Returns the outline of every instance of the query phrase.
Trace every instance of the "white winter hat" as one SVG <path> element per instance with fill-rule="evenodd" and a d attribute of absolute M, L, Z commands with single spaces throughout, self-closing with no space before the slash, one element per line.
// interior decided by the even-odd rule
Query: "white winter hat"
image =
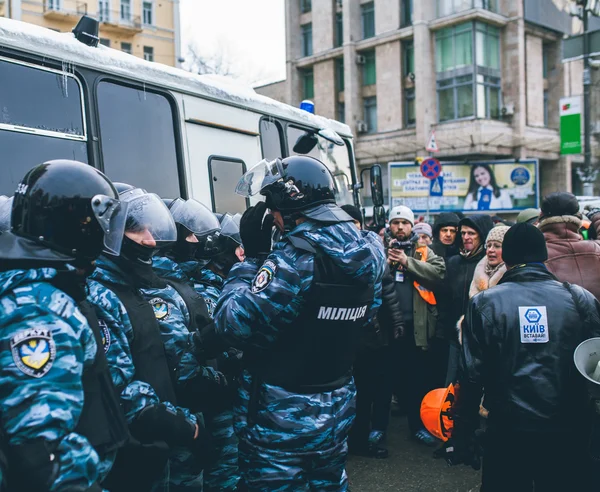
<path fill-rule="evenodd" d="M 403 219 L 409 221 L 414 227 L 414 214 L 412 210 L 405 206 L 401 205 L 393 208 L 390 213 L 389 219 L 390 223 L 395 219 Z"/>

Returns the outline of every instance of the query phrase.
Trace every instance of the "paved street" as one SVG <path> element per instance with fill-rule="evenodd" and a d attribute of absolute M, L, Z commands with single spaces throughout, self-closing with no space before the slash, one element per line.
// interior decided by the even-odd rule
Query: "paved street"
<path fill-rule="evenodd" d="M 390 451 L 390 456 L 384 460 L 351 456 L 347 467 L 351 486 L 351 492 L 373 492 L 386 491 L 409 492 L 475 492 L 479 490 L 480 474 L 465 466 L 449 468 L 443 460 L 436 460 L 432 458 L 432 449 L 407 439 L 407 426 L 405 417 L 391 417 L 390 430 L 387 440 L 387 446 Z"/>

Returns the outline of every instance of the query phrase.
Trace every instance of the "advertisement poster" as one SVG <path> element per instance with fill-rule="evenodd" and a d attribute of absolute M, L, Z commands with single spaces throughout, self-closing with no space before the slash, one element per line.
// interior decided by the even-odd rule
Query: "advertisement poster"
<path fill-rule="evenodd" d="M 426 212 L 428 196 L 430 213 L 438 213 L 443 211 L 482 212 L 517 212 L 526 208 L 537 208 L 539 199 L 538 162 L 535 158 L 517 162 L 511 161 L 454 162 L 442 162 L 442 174 L 432 181 L 422 176 L 418 165 L 413 162 L 389 162 L 390 206 L 406 205 L 415 212 Z"/>
<path fill-rule="evenodd" d="M 562 155 L 571 154 L 579 154 L 582 152 L 581 137 L 581 97 L 577 96 L 575 97 L 561 98 L 559 111 L 560 117 L 560 147 Z"/>

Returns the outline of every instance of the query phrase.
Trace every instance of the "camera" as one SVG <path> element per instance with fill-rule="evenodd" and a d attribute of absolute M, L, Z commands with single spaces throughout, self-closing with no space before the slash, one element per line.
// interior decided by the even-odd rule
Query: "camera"
<path fill-rule="evenodd" d="M 390 247 L 391 247 L 394 249 L 402 250 L 406 250 L 407 249 L 407 245 L 397 242 L 393 242 L 395 243 L 392 243 Z"/>

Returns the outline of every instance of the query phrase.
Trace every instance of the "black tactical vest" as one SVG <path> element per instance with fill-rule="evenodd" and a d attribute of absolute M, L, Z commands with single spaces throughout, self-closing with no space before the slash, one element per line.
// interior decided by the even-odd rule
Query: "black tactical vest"
<path fill-rule="evenodd" d="M 314 253 L 314 278 L 302 314 L 287 326 L 278 342 L 268 350 L 254 353 L 246 351 L 244 357 L 248 362 L 247 368 L 253 376 L 267 383 L 283 387 L 289 391 L 300 393 L 316 393 L 330 391 L 342 387 L 351 380 L 353 363 L 359 346 L 361 332 L 364 328 L 366 319 L 374 300 L 374 286 L 355 283 L 318 248 L 301 239 L 291 236 L 290 240 L 295 247 Z"/>
<path fill-rule="evenodd" d="M 204 299 L 197 292 L 194 287 L 187 282 L 168 278 L 162 278 L 175 289 L 182 298 L 188 309 L 190 317 L 190 323 L 187 329 L 191 332 L 197 331 L 199 332 L 206 326 L 213 322 L 209 314 Z"/>
<path fill-rule="evenodd" d="M 166 401 L 176 404 L 174 385 L 177 375 L 170 372 L 176 373 L 176 369 L 170 370 L 161 336 L 160 329 L 152 307 L 142 296 L 136 288 L 131 286 L 107 282 L 101 278 L 96 280 L 115 293 L 124 306 L 130 319 L 134 335 L 130 347 L 135 368 L 135 378 L 150 384 L 161 401 Z"/>
<path fill-rule="evenodd" d="M 84 370 L 82 379 L 84 394 L 84 404 L 82 413 L 75 431 L 86 437 L 102 459 L 106 454 L 123 446 L 129 436 L 126 420 L 121 408 L 118 393 L 112 381 L 107 361 L 103 347 L 101 331 L 94 308 L 85 300 L 77 304 L 79 309 L 85 317 L 92 329 L 97 346 L 96 356 L 92 366 Z"/>

